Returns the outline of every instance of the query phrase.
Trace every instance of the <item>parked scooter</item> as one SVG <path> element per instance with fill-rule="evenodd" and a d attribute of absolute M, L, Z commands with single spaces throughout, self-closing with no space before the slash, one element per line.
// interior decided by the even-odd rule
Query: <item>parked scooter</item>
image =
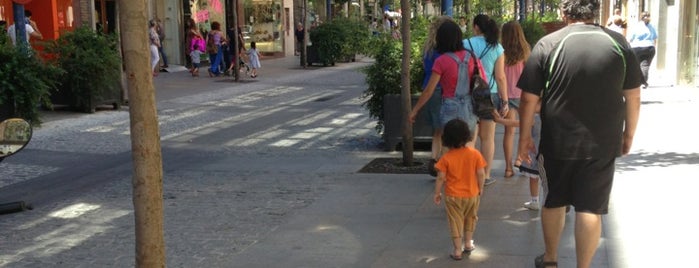
<path fill-rule="evenodd" d="M 29 142 L 32 136 L 32 128 L 29 122 L 20 118 L 11 118 L 0 122 L 0 163 L 6 158 L 22 150 Z M 32 209 L 31 205 L 26 204 L 23 200 L 15 202 L 0 204 L 0 214 L 4 214 L 18 212 Z"/>

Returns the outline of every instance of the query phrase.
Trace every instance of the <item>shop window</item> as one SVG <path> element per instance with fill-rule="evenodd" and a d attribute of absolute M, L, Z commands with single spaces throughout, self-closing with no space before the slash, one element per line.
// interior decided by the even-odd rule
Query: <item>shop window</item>
<path fill-rule="evenodd" d="M 283 13 L 281 0 L 245 0 L 244 5 L 245 23 L 244 30 L 246 45 L 248 48 L 250 42 L 256 42 L 257 49 L 262 52 L 279 52 L 283 51 Z"/>

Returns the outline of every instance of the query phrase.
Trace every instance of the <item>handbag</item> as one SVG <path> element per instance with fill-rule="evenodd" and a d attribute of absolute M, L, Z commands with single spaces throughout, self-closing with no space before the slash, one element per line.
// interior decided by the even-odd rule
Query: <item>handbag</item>
<path fill-rule="evenodd" d="M 471 56 L 475 63 L 475 70 L 471 80 L 471 89 L 470 93 L 472 97 L 472 102 L 473 110 L 474 114 L 481 118 L 489 118 L 494 110 L 495 110 L 495 106 L 493 102 L 491 97 L 490 88 L 488 82 L 483 79 L 480 74 L 480 68 L 481 64 L 480 60 L 476 58 L 473 51 L 470 51 Z M 473 48 L 469 39 L 469 44 L 473 50 Z"/>
<path fill-rule="evenodd" d="M 214 41 L 213 34 L 209 34 L 207 39 L 206 46 L 206 52 L 209 54 L 217 54 L 218 52 L 218 46 L 215 45 Z"/>

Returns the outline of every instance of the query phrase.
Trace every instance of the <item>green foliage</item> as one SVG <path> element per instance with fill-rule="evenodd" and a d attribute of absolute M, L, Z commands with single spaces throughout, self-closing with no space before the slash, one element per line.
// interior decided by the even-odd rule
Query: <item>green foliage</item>
<path fill-rule="evenodd" d="M 540 38 L 546 35 L 545 29 L 541 25 L 536 19 L 532 18 L 527 18 L 521 25 L 523 31 L 526 39 L 532 48 Z"/>
<path fill-rule="evenodd" d="M 366 77 L 368 88 L 363 92 L 362 99 L 366 101 L 363 104 L 369 111 L 371 117 L 377 119 L 376 131 L 381 131 L 383 127 L 383 100 L 385 95 L 390 94 L 401 94 L 401 69 L 403 53 L 401 40 L 396 40 L 386 35 L 370 39 L 370 49 L 368 55 L 374 58 L 375 63 L 362 70 L 366 73 Z M 411 43 L 410 76 L 411 94 L 416 94 L 421 90 L 422 82 L 424 75 L 424 70 L 422 62 L 422 50 L 429 28 L 429 20 L 419 17 L 411 21 Z"/>
<path fill-rule="evenodd" d="M 369 111 L 371 117 L 378 119 L 376 130 L 381 131 L 383 124 L 383 99 L 385 94 L 400 94 L 401 76 L 401 69 L 402 45 L 400 42 L 390 38 L 382 38 L 378 44 L 377 52 L 374 56 L 375 63 L 362 70 L 366 73 L 366 79 L 368 87 L 363 93 L 362 97 L 365 101 L 363 104 Z"/>
<path fill-rule="evenodd" d="M 363 22 L 351 19 L 343 18 L 337 18 L 325 23 L 308 32 L 312 43 L 317 49 L 320 60 L 325 64 L 331 64 L 335 62 L 352 56 L 365 50 L 367 46 L 370 33 L 367 27 Z"/>
<path fill-rule="evenodd" d="M 34 53 L 22 52 L 19 48 L 15 48 L 8 39 L 0 40 L 0 84 L 0 106 L 14 106 L 13 117 L 20 117 L 26 119 L 34 125 L 40 125 L 39 111 L 39 107 L 43 105 L 50 108 L 49 95 L 49 91 L 56 88 L 56 79 L 64 72 L 59 68 L 45 62 Z"/>
<path fill-rule="evenodd" d="M 118 86 L 121 78 L 121 61 L 118 50 L 118 44 L 116 35 L 107 35 L 93 31 L 88 27 L 82 27 L 70 32 L 65 32 L 58 39 L 47 46 L 46 51 L 54 56 L 54 63 L 67 72 L 61 77 L 60 82 L 61 86 L 59 90 L 69 90 L 75 97 L 72 104 L 79 108 L 88 108 L 94 99 L 101 99 L 114 94 L 114 90 L 120 90 Z"/>
<path fill-rule="evenodd" d="M 562 20 L 561 19 L 557 10 L 555 11 L 547 11 L 542 15 L 544 16 L 539 16 L 538 20 L 541 22 L 559 22 Z"/>

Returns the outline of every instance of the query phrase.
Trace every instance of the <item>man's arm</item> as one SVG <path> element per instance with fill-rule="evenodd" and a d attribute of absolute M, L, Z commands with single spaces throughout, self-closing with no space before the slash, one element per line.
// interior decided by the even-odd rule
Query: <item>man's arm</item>
<path fill-rule="evenodd" d="M 520 100 L 519 114 L 520 118 L 520 129 L 518 147 L 518 158 L 528 163 L 531 163 L 531 160 L 529 156 L 529 148 L 531 145 L 532 138 L 531 137 L 531 131 L 527 131 L 532 129 L 534 122 L 534 116 L 536 109 L 537 104 L 540 98 L 539 96 L 525 91 L 523 91 Z"/>
<path fill-rule="evenodd" d="M 641 100 L 640 95 L 640 88 L 634 88 L 636 89 L 624 90 L 624 94 L 626 110 L 625 126 L 624 127 L 623 140 L 622 155 L 625 155 L 629 153 L 632 144 L 636 129 L 639 117 Z"/>
<path fill-rule="evenodd" d="M 30 33 L 30 37 L 33 37 L 40 40 L 43 39 L 43 35 L 40 33 L 36 24 L 34 21 L 30 21 L 30 26 L 32 29 L 32 31 Z M 27 41 L 29 41 L 28 39 Z"/>

